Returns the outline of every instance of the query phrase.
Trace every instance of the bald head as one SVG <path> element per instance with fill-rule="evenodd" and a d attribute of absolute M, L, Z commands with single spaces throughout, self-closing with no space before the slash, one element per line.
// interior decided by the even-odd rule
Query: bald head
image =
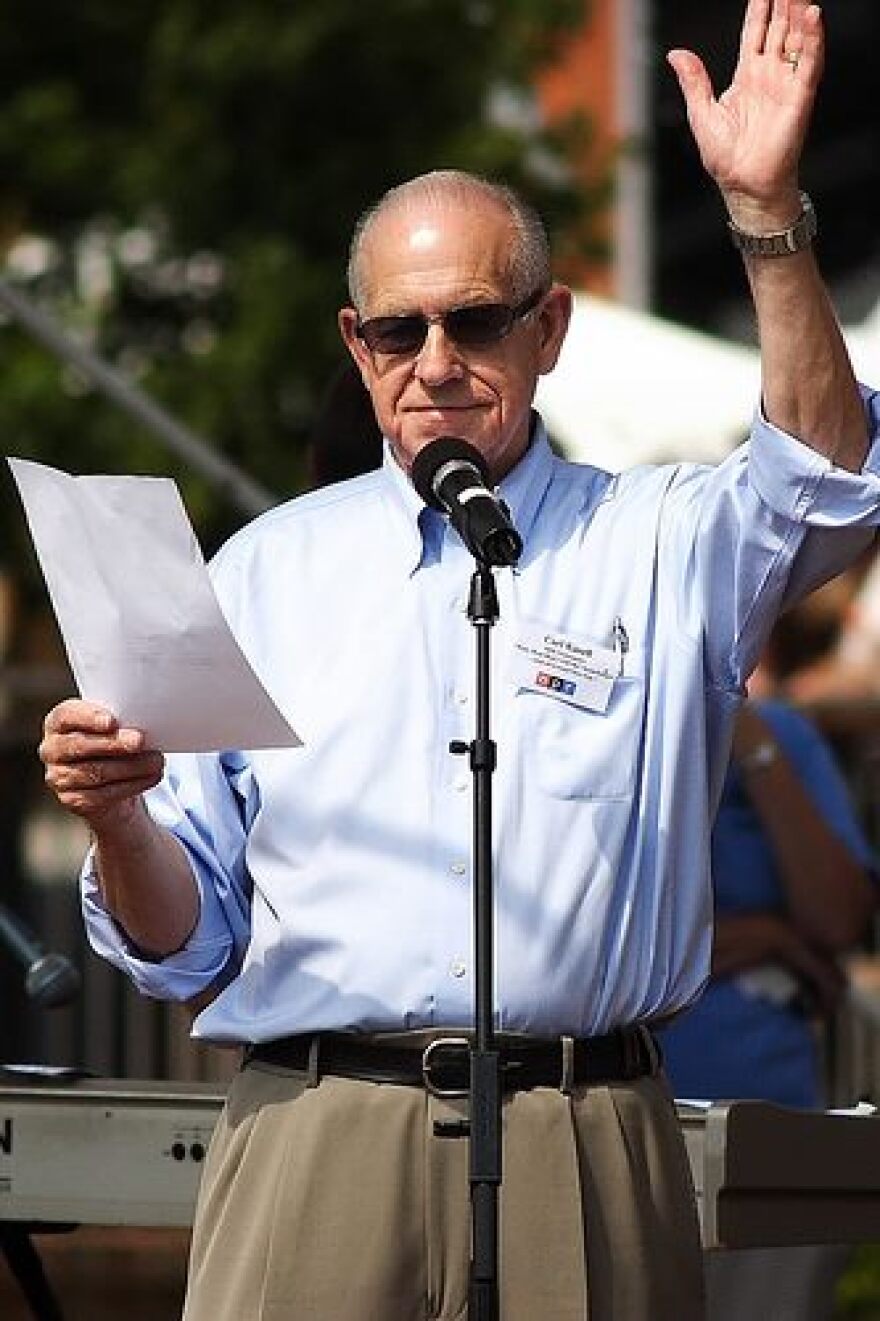
<path fill-rule="evenodd" d="M 406 218 L 407 213 L 422 209 L 467 211 L 479 208 L 502 214 L 509 222 L 511 238 L 507 276 L 510 284 L 509 296 L 516 301 L 539 287 L 549 287 L 551 281 L 549 248 L 545 228 L 538 214 L 509 188 L 463 171 L 443 170 L 421 175 L 391 189 L 360 217 L 355 227 L 349 253 L 348 280 L 350 299 L 356 308 L 363 309 L 368 295 L 367 273 L 372 239 L 385 220 Z"/>

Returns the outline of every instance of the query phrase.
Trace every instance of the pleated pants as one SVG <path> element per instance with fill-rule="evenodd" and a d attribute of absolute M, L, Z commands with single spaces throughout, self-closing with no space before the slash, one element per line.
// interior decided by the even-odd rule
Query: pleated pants
<path fill-rule="evenodd" d="M 419 1088 L 325 1077 L 315 1087 L 305 1075 L 251 1062 L 234 1079 L 207 1158 L 194 1225 L 184 1321 L 465 1321 L 471 1230 L 467 1139 L 435 1135 L 434 1122 L 465 1117 L 466 1102 L 436 1099 Z M 701 1254 L 691 1175 L 674 1106 L 662 1076 L 561 1092 L 547 1087 L 511 1094 L 503 1102 L 503 1166 L 500 1202 L 500 1321 L 702 1321 L 703 1311 Z"/>

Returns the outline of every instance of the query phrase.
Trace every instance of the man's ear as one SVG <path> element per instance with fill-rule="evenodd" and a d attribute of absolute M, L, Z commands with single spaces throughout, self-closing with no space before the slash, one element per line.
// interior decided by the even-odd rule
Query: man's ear
<path fill-rule="evenodd" d="M 539 356 L 539 374 L 547 374 L 555 367 L 569 326 L 573 305 L 573 297 L 571 289 L 562 284 L 554 283 L 546 294 L 538 315 L 541 338 Z"/>
<path fill-rule="evenodd" d="M 357 334 L 358 315 L 355 309 L 351 307 L 343 307 L 338 314 L 338 325 L 341 336 L 358 369 L 365 384 L 368 389 L 371 376 L 372 361 L 370 353 L 363 341 Z"/>

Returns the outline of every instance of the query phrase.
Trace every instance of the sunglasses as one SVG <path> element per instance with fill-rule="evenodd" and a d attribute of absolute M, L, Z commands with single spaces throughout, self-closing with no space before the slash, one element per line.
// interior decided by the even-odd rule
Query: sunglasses
<path fill-rule="evenodd" d="M 536 308 L 547 291 L 540 287 L 515 307 L 502 302 L 480 303 L 453 308 L 434 316 L 415 313 L 395 316 L 381 316 L 358 322 L 356 332 L 371 351 L 393 355 L 413 354 L 421 350 L 427 338 L 430 324 L 441 323 L 445 335 L 460 348 L 477 348 L 498 342 L 509 334 L 515 324 Z"/>

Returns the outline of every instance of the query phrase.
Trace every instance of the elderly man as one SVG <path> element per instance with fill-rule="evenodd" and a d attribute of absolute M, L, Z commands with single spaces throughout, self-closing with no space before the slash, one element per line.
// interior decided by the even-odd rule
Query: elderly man
<path fill-rule="evenodd" d="M 798 188 L 797 165 L 823 58 L 820 12 L 801 0 L 749 0 L 733 84 L 717 101 L 696 55 L 671 53 L 704 165 L 721 190 L 754 296 L 763 358 L 763 406 L 749 443 L 715 470 L 681 466 L 612 475 L 557 460 L 531 405 L 538 376 L 553 369 L 566 332 L 572 295 L 551 279 L 544 230 L 508 191 L 453 171 L 422 176 L 391 191 L 357 226 L 350 259 L 351 306 L 340 312 L 340 331 L 366 383 L 387 448 L 382 469 L 280 506 L 235 536 L 213 563 L 215 587 L 244 651 L 305 740 L 296 750 L 162 757 L 109 712 L 84 701 L 64 702 L 47 716 L 41 754 L 58 800 L 88 821 L 96 842 L 82 882 L 91 941 L 149 994 L 201 1002 L 196 1036 L 246 1046 L 206 1167 L 193 1236 L 186 1320 L 454 1321 L 467 1306 L 468 1184 L 466 1144 L 442 1135 L 468 1105 L 423 1088 L 422 1051 L 436 1036 L 473 1026 L 469 780 L 447 746 L 470 735 L 472 634 L 462 608 L 474 560 L 446 517 L 423 504 L 409 480 L 414 459 L 437 437 L 458 436 L 479 450 L 524 542 L 519 564 L 496 573 L 501 617 L 495 632 L 497 1024 L 504 1068 L 500 1291 L 504 1321 L 686 1321 L 702 1314 L 697 1223 L 683 1146 L 648 1026 L 691 1001 L 707 976 L 710 946 L 709 829 L 743 685 L 782 603 L 834 573 L 864 542 L 863 526 L 880 520 L 880 459 L 866 458 L 879 410 L 857 387 L 810 248 L 814 214 Z M 577 684 L 547 685 L 527 657 L 580 655 Z"/>

